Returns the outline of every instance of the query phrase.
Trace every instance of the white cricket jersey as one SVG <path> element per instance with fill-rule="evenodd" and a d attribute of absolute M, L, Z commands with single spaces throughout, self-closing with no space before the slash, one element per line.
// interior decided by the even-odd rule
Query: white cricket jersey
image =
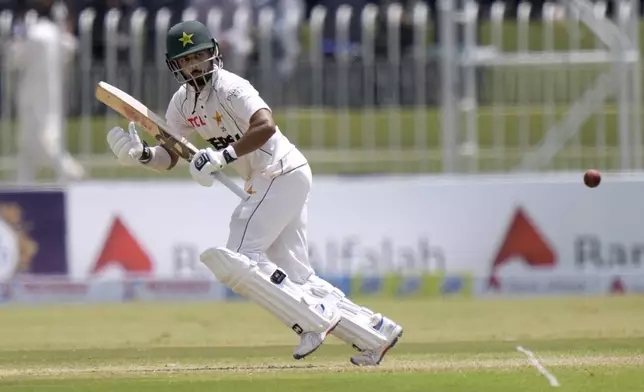
<path fill-rule="evenodd" d="M 170 101 L 166 114 L 166 121 L 173 130 L 186 138 L 195 131 L 204 139 L 210 143 L 214 149 L 221 150 L 241 138 L 248 129 L 251 116 L 257 111 L 263 108 L 270 109 L 253 86 L 245 79 L 223 69 L 219 69 L 213 76 L 213 80 L 199 95 L 195 102 L 195 90 L 187 85 L 181 86 Z M 254 174 L 265 171 L 269 174 L 284 172 L 306 163 L 305 158 L 299 153 L 287 155 L 297 149 L 276 126 L 276 132 L 260 149 L 240 157 L 231 164 L 245 180 L 249 180 Z"/>

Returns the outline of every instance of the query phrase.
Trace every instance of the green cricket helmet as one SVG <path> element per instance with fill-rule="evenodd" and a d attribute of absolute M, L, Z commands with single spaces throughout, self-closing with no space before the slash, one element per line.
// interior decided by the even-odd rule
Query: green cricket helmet
<path fill-rule="evenodd" d="M 194 20 L 181 22 L 171 27 L 168 32 L 166 40 L 166 62 L 175 77 L 181 84 L 188 83 L 200 89 L 212 78 L 212 74 L 222 67 L 222 57 L 218 42 L 214 39 L 205 25 L 198 21 Z M 200 52 L 204 52 L 208 55 L 198 63 L 182 64 L 182 59 Z"/>

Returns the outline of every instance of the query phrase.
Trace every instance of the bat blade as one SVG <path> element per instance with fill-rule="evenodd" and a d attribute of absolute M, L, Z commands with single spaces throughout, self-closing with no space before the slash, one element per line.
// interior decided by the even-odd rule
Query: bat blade
<path fill-rule="evenodd" d="M 101 81 L 97 85 L 95 94 L 97 99 L 120 114 L 125 118 L 135 123 L 141 127 L 161 144 L 172 151 L 185 160 L 191 161 L 193 156 L 197 153 L 198 149 L 185 138 L 173 135 L 169 130 L 164 120 L 140 102 L 125 92 L 105 82 Z"/>

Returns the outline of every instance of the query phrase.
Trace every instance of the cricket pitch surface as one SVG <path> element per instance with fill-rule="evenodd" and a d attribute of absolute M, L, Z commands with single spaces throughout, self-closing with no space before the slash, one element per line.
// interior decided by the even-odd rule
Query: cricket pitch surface
<path fill-rule="evenodd" d="M 254 391 L 344 391 L 351 392 L 454 391 L 526 392 L 551 390 L 590 392 L 610 392 L 644 391 L 644 296 L 619 296 L 602 298 L 562 298 L 506 300 L 422 299 L 397 300 L 367 299 L 356 301 L 401 323 L 405 329 L 403 338 L 377 368 L 358 368 L 348 362 L 355 350 L 331 336 L 318 351 L 300 362 L 291 358 L 299 337 L 252 303 L 141 303 L 0 308 L 0 391 L 156 391 Z"/>

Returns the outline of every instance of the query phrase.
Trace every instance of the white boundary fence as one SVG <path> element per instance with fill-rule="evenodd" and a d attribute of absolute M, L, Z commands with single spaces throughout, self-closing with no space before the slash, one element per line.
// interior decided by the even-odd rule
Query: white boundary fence
<path fill-rule="evenodd" d="M 533 10 L 528 2 L 521 2 L 516 9 L 515 36 L 507 35 L 507 6 L 502 2 L 495 2 L 489 10 L 488 39 L 484 47 L 477 42 L 480 14 L 477 3 L 467 0 L 459 11 L 451 1 L 440 1 L 444 52 L 442 58 L 442 121 L 449 126 L 443 128 L 444 172 L 460 171 L 477 172 L 486 161 L 479 153 L 490 156 L 496 170 L 510 169 L 529 171 L 545 168 L 576 169 L 591 166 L 624 170 L 642 168 L 641 103 L 641 71 L 639 61 L 639 1 L 617 1 L 612 19 L 606 16 L 607 3 L 600 1 L 571 0 L 560 4 L 545 3 L 537 23 L 533 21 Z M 491 99 L 481 99 L 476 73 L 486 68 L 489 78 L 483 78 Z M 455 36 L 459 24 L 463 25 L 462 51 L 458 52 Z M 482 121 L 482 103 L 486 101 L 491 124 Z M 508 95 L 506 80 L 514 76 L 512 87 L 517 93 Z M 486 149 L 480 136 L 492 138 L 492 148 Z M 459 161 L 458 146 L 465 150 Z M 461 90 L 453 87 L 461 83 Z M 506 43 L 513 40 L 511 48 Z M 483 130 L 480 125 L 490 125 Z"/>
<path fill-rule="evenodd" d="M 605 170 L 630 170 L 644 167 L 640 128 L 641 104 L 639 50 L 639 10 L 636 0 L 618 2 L 614 16 L 608 17 L 606 3 L 577 0 L 563 3 L 547 3 L 538 17 L 527 1 L 514 10 L 501 1 L 481 10 L 474 1 L 439 1 L 438 11 L 419 1 L 408 10 L 394 3 L 381 10 L 372 4 L 356 11 L 346 4 L 333 11 L 317 5 L 306 20 L 297 7 L 288 8 L 285 15 L 266 7 L 255 13 L 243 8 L 233 13 L 232 28 L 254 38 L 251 55 L 225 53 L 224 66 L 237 66 L 274 108 L 281 129 L 306 152 L 318 171 L 347 172 L 397 171 L 402 172 L 477 172 L 550 169 L 564 170 L 594 167 Z M 165 33 L 174 20 L 195 17 L 194 9 L 175 16 L 166 8 L 152 14 L 143 8 L 124 14 L 115 9 L 102 16 L 90 8 L 80 11 L 77 22 L 79 48 L 68 91 L 68 132 L 65 138 L 71 152 L 91 169 L 94 177 L 122 175 L 122 170 L 109 153 L 104 138 L 106 129 L 121 120 L 92 97 L 96 83 L 103 79 L 124 89 L 162 114 L 177 85 L 165 65 Z M 10 98 L 17 87 L 10 82 L 16 77 L 3 67 L 0 140 L 0 180 L 10 180 L 15 167 L 15 104 Z M 280 45 L 280 27 L 303 33 L 297 56 L 284 55 L 286 45 Z M 216 37 L 222 36 L 225 15 L 215 8 L 205 15 L 206 23 Z M 5 43 L 16 20 L 8 10 L 0 14 L 0 36 Z M 144 170 L 133 175 L 146 176 Z"/>

